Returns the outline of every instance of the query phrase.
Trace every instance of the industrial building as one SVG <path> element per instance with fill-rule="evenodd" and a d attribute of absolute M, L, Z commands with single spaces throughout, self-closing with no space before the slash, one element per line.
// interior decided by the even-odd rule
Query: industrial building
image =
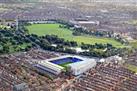
<path fill-rule="evenodd" d="M 69 71 L 70 72 L 74 75 L 76 76 L 81 74 L 96 66 L 96 61 L 95 59 L 80 57 L 81 56 L 77 56 L 65 55 L 67 56 L 63 56 L 59 57 L 46 60 L 43 60 L 39 62 L 34 66 L 37 67 L 37 68 L 42 70 L 45 71 L 49 71 L 47 72 L 51 73 L 55 75 L 58 75 L 63 72 Z M 67 71 L 66 69 L 67 67 Z"/>

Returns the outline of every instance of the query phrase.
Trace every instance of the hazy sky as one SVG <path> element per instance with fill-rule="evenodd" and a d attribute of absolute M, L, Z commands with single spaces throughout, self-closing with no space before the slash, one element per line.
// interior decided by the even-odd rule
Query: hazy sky
<path fill-rule="evenodd" d="M 88 1 L 95 2 L 124 2 L 128 3 L 126 2 L 132 3 L 130 2 L 134 3 L 132 2 L 137 2 L 137 0 L 0 0 L 0 2 L 10 2 L 23 1 L 31 2 L 36 1 L 56 1 L 54 2 L 59 1 L 77 1 L 88 2 L 86 1 L 90 2 Z"/>

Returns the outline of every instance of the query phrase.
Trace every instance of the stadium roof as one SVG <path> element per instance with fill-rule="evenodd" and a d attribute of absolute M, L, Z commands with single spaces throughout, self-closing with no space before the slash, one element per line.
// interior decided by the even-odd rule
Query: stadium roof
<path fill-rule="evenodd" d="M 86 59 L 85 57 L 84 61 L 76 62 L 77 63 L 68 64 L 68 66 L 70 66 L 74 69 L 82 68 L 90 64 L 91 66 L 96 64 L 96 63 L 95 59 Z"/>

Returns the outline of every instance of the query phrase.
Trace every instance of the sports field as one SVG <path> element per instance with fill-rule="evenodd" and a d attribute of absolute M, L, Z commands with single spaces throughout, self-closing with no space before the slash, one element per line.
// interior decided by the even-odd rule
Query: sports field
<path fill-rule="evenodd" d="M 63 64 L 58 64 L 61 66 L 65 68 L 70 64 L 73 62 L 67 62 Z"/>
<path fill-rule="evenodd" d="M 80 45 L 82 42 L 86 44 L 91 44 L 100 43 L 104 44 L 109 43 L 116 47 L 124 47 L 121 43 L 113 39 L 109 38 L 101 38 L 90 36 L 83 36 L 85 35 L 81 36 L 75 36 L 71 33 L 74 32 L 70 30 L 65 28 L 60 28 L 59 25 L 61 24 L 32 24 L 34 25 L 26 26 L 29 31 L 30 34 L 36 34 L 40 36 L 45 35 L 50 35 L 54 34 L 52 35 L 57 35 L 58 37 L 63 38 L 66 40 L 70 40 L 70 41 L 74 40 L 72 41 L 78 41 L 76 42 Z"/>

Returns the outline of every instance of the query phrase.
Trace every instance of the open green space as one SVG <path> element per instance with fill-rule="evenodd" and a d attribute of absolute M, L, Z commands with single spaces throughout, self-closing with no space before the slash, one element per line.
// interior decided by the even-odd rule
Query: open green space
<path fill-rule="evenodd" d="M 71 62 L 67 62 L 63 64 L 61 64 L 59 65 L 65 68 L 68 66 L 66 65 L 73 63 Z"/>
<path fill-rule="evenodd" d="M 135 41 L 131 41 L 130 44 L 133 48 L 137 49 L 137 40 L 133 40 Z"/>
<path fill-rule="evenodd" d="M 133 25 L 137 25 L 137 20 L 135 19 L 136 20 L 132 20 L 125 22 L 125 23 Z"/>
<path fill-rule="evenodd" d="M 24 43 L 20 45 L 11 45 L 10 43 L 9 49 L 9 53 L 13 53 L 21 49 L 24 50 L 27 46 L 31 46 L 31 44 L 29 43 Z"/>
<path fill-rule="evenodd" d="M 123 45 L 119 42 L 113 39 L 109 38 L 102 38 L 96 37 L 85 35 L 81 36 L 83 35 L 79 36 L 75 36 L 71 33 L 73 33 L 73 31 L 65 28 L 60 28 L 59 25 L 61 24 L 33 24 L 25 27 L 29 30 L 30 35 L 31 34 L 36 34 L 40 36 L 45 35 L 50 35 L 54 34 L 52 35 L 57 35 L 58 37 L 63 38 L 66 40 L 73 41 L 75 41 L 80 45 L 82 42 L 86 44 L 91 44 L 100 43 L 105 44 L 109 43 L 116 47 L 124 47 L 124 45 Z"/>
<path fill-rule="evenodd" d="M 137 66 L 129 64 L 125 64 L 125 67 L 134 72 L 137 73 Z"/>
<path fill-rule="evenodd" d="M 4 25 L 0 25 L 0 29 L 4 29 L 5 28 L 9 29 L 11 27 Z"/>
<path fill-rule="evenodd" d="M 66 71 L 68 67 L 68 65 L 72 63 L 73 62 L 67 62 L 63 64 L 58 65 L 64 67 L 65 72 Z"/>

